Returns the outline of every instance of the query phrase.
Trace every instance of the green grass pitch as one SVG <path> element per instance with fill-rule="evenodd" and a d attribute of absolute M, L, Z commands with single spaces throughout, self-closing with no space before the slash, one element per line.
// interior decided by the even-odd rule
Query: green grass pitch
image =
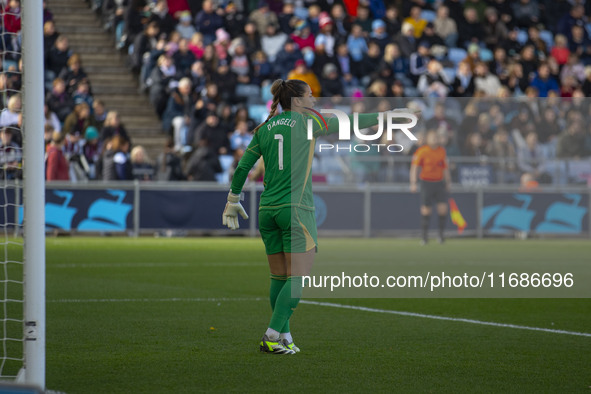
<path fill-rule="evenodd" d="M 70 393 L 189 393 L 205 391 L 308 392 L 589 392 L 591 381 L 591 338 L 422 318 L 301 304 L 292 318 L 292 332 L 302 353 L 288 357 L 259 354 L 257 345 L 271 315 L 268 303 L 268 270 L 261 239 L 229 238 L 156 239 L 104 238 L 51 238 L 47 240 L 47 388 Z M 324 301 L 375 308 L 591 333 L 591 299 L 333 299 Z M 345 247 L 362 248 L 368 242 L 393 248 L 398 260 L 421 258 L 467 260 L 489 255 L 507 264 L 520 258 L 560 261 L 566 257 L 591 263 L 589 241 L 450 240 L 446 245 L 421 248 L 415 240 L 321 239 L 321 253 Z"/>

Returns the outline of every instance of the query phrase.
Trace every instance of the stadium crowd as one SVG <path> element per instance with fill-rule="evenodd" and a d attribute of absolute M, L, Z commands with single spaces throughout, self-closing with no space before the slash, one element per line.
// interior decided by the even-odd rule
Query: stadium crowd
<path fill-rule="evenodd" d="M 576 160 L 591 156 L 591 113 L 588 98 L 591 94 L 591 44 L 590 29 L 591 2 L 564 0 L 420 0 L 398 1 L 370 0 L 319 1 L 241 0 L 87 0 L 115 37 L 115 46 L 129 54 L 129 66 L 162 121 L 162 131 L 170 136 L 163 153 L 154 164 L 140 146 L 134 148 L 116 112 L 107 110 L 105 104 L 92 98 L 92 89 L 78 55 L 69 52 L 67 38 L 57 33 L 48 10 L 44 26 L 46 55 L 48 169 L 53 166 L 52 156 L 69 165 L 70 179 L 145 179 L 226 181 L 251 138 L 249 131 L 266 118 L 270 96 L 269 87 L 274 78 L 297 78 L 308 82 L 315 96 L 413 98 L 414 104 L 422 108 L 426 124 L 437 127 L 451 157 L 485 157 L 509 159 L 501 177 L 504 182 L 519 182 L 523 175 L 541 182 L 555 182 L 543 166 L 554 159 Z M 19 75 L 10 71 L 15 64 L 0 77 L 4 95 L 2 118 L 14 119 L 20 105 L 18 94 L 8 98 Z M 8 0 L 3 12 L 4 32 L 13 26 L 10 17 L 19 13 L 19 0 Z M 3 40 L 5 48 L 19 43 L 15 35 Z M 3 147 L 17 142 L 2 138 Z M 406 146 L 409 155 L 416 147 Z"/>

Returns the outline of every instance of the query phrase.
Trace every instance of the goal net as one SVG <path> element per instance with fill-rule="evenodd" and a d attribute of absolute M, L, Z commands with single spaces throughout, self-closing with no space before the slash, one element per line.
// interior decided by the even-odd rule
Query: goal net
<path fill-rule="evenodd" d="M 0 243 L 2 248 L 0 273 L 1 325 L 0 329 L 1 347 L 0 376 L 2 380 L 15 379 L 24 362 L 23 341 L 24 292 L 23 287 L 23 253 L 24 245 L 21 228 L 22 224 L 22 159 L 23 155 L 22 112 L 22 101 L 21 88 L 23 76 L 19 61 L 21 57 L 20 48 L 21 43 L 18 25 L 21 17 L 20 10 L 10 9 L 8 5 L 0 2 L 2 17 L 1 39 L 0 100 L 0 174 L 2 185 L 2 192 L 0 198 L 0 227 L 2 231 Z"/>

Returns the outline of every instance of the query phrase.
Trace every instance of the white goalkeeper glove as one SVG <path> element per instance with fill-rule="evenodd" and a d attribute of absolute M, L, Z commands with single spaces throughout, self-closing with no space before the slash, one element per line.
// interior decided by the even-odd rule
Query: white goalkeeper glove
<path fill-rule="evenodd" d="M 227 225 L 229 229 L 235 230 L 239 228 L 238 214 L 244 218 L 244 219 L 248 219 L 248 215 L 240 203 L 240 196 L 229 192 L 226 205 L 222 217 L 223 225 Z"/>

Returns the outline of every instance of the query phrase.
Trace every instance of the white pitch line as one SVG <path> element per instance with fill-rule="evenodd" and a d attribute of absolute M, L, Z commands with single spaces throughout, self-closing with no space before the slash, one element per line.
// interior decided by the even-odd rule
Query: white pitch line
<path fill-rule="evenodd" d="M 349 305 L 325 302 L 312 301 L 306 300 L 302 300 L 299 302 L 306 304 L 329 307 L 344 309 L 348 309 L 369 312 L 380 313 L 437 320 L 450 321 L 489 326 L 533 331 L 576 336 L 591 337 L 591 333 L 587 333 L 534 327 L 503 323 L 491 322 L 462 318 L 458 318 L 409 312 L 392 310 L 379 309 L 360 306 Z"/>
<path fill-rule="evenodd" d="M 259 298 L 255 297 L 249 298 L 223 298 L 162 298 L 158 299 L 144 298 L 110 299 L 56 299 L 46 301 L 49 303 L 104 303 L 127 302 L 218 302 L 249 301 L 259 301 L 266 300 L 266 298 Z"/>
<path fill-rule="evenodd" d="M 300 303 L 305 304 L 328 307 L 378 313 L 437 320 L 457 322 L 495 327 L 508 328 L 549 333 L 585 337 L 591 337 L 591 333 L 587 333 L 563 330 L 551 329 L 502 323 L 482 321 L 473 319 L 424 314 L 411 312 L 381 309 L 350 305 L 306 300 L 301 300 Z M 226 302 L 265 301 L 269 299 L 258 297 L 248 297 L 228 298 L 222 297 L 220 298 L 162 298 L 158 299 L 144 298 L 108 299 L 55 299 L 46 301 L 49 303 L 104 303 L 127 302 Z"/>
<path fill-rule="evenodd" d="M 229 266 L 235 267 L 244 266 L 257 266 L 263 264 L 258 262 L 228 262 L 212 263 L 210 262 L 202 263 L 195 261 L 197 262 L 186 262 L 156 263 L 110 263 L 64 263 L 52 265 L 49 265 L 48 268 L 58 268 L 62 269 L 67 268 L 139 268 L 162 267 L 198 267 L 209 266 L 213 267 L 224 266 L 224 267 Z"/>

